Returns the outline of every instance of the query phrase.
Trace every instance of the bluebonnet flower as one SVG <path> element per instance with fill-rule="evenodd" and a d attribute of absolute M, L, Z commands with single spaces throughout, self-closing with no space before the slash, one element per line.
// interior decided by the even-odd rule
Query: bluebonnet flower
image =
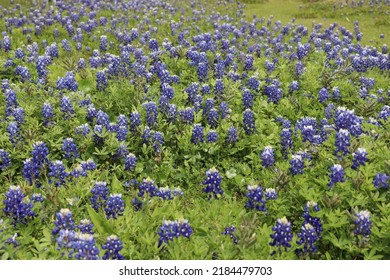
<path fill-rule="evenodd" d="M 43 202 L 45 199 L 42 195 L 41 193 L 34 193 L 33 195 L 32 193 L 31 200 L 34 202 Z"/>
<path fill-rule="evenodd" d="M 328 185 L 331 189 L 335 183 L 336 184 L 338 182 L 345 182 L 345 172 L 342 166 L 338 164 L 336 164 L 331 167 L 330 181 L 328 184 Z"/>
<path fill-rule="evenodd" d="M 161 132 L 155 131 L 153 134 L 152 140 L 154 152 L 157 153 L 161 153 L 161 149 L 164 144 L 165 144 L 164 140 L 163 135 Z"/>
<path fill-rule="evenodd" d="M 139 113 L 136 111 L 135 111 L 130 114 L 130 129 L 132 132 L 136 132 L 138 128 L 141 123 L 141 119 Z"/>
<path fill-rule="evenodd" d="M 158 247 L 159 247 L 164 243 L 168 244 L 168 242 L 173 240 L 173 238 L 177 238 L 181 236 L 188 238 L 190 237 L 193 232 L 193 231 L 187 220 L 169 221 L 165 220 L 163 224 L 159 229 L 158 233 L 160 237 L 159 240 Z"/>
<path fill-rule="evenodd" d="M 143 104 L 144 109 L 145 107 L 146 113 L 146 120 L 149 127 L 152 127 L 157 124 L 157 117 L 158 115 L 157 106 L 155 102 L 150 101 Z"/>
<path fill-rule="evenodd" d="M 339 87 L 335 86 L 337 87 L 333 87 L 332 92 L 332 97 L 335 99 L 342 99 L 342 98 Z"/>
<path fill-rule="evenodd" d="M 57 250 L 62 250 L 66 249 L 68 254 L 68 257 L 72 257 L 72 256 L 74 252 L 74 243 L 77 239 L 76 236 L 76 232 L 72 230 L 66 229 L 62 229 L 60 230 L 59 231 L 59 237 L 56 238 L 57 245 Z"/>
<path fill-rule="evenodd" d="M 217 109 L 213 108 L 208 112 L 207 117 L 208 124 L 209 124 L 211 128 L 215 128 L 218 127 L 218 123 L 219 115 Z"/>
<path fill-rule="evenodd" d="M 319 92 L 319 98 L 318 98 L 321 103 L 324 103 L 330 98 L 328 90 L 326 88 L 322 88 Z"/>
<path fill-rule="evenodd" d="M 21 125 L 25 123 L 25 112 L 23 108 L 22 107 L 18 107 L 14 109 L 13 110 L 12 115 L 17 123 L 19 124 L 17 125 Z"/>
<path fill-rule="evenodd" d="M 139 186 L 139 191 L 138 196 L 141 197 L 146 193 L 149 193 L 150 197 L 156 196 L 158 190 L 156 186 L 154 181 L 148 177 L 149 178 L 144 179 L 142 183 Z"/>
<path fill-rule="evenodd" d="M 320 209 L 317 203 L 317 202 L 312 201 L 308 201 L 304 207 L 304 212 L 302 216 L 304 218 L 304 222 L 303 225 L 308 224 L 312 225 L 314 227 L 318 238 L 320 238 L 323 230 L 321 220 L 317 217 L 312 216 L 311 214 L 311 210 L 315 211 L 313 212 L 318 212 Z"/>
<path fill-rule="evenodd" d="M 275 82 L 274 84 L 268 85 L 265 87 L 264 92 L 268 97 L 268 102 L 277 103 L 282 98 L 283 92 L 282 88 L 280 88 L 278 81 L 277 83 Z"/>
<path fill-rule="evenodd" d="M 301 61 L 298 61 L 295 66 L 295 73 L 296 77 L 298 77 L 302 75 L 305 71 L 306 69 L 304 65 Z"/>
<path fill-rule="evenodd" d="M 102 245 L 102 249 L 106 251 L 105 252 L 102 258 L 104 260 L 124 260 L 124 256 L 119 252 L 123 249 L 123 244 L 120 240 L 116 235 L 111 235 L 107 237 L 106 244 Z"/>
<path fill-rule="evenodd" d="M 124 201 L 121 196 L 123 195 L 119 194 L 110 194 L 110 196 L 106 203 L 105 211 L 107 218 L 107 219 L 114 218 L 112 219 L 117 219 L 117 216 L 122 216 L 124 211 L 124 207 L 125 207 Z"/>
<path fill-rule="evenodd" d="M 289 92 L 292 93 L 295 91 L 299 90 L 300 89 L 300 85 L 298 81 L 292 81 L 289 86 Z"/>
<path fill-rule="evenodd" d="M 74 75 L 72 71 L 68 71 L 70 72 L 67 72 L 64 78 L 59 77 L 57 80 L 56 85 L 56 89 L 58 90 L 62 90 L 66 89 L 70 91 L 77 91 L 78 87 L 78 84 L 75 79 Z"/>
<path fill-rule="evenodd" d="M 141 210 L 143 203 L 143 201 L 142 201 L 137 198 L 133 198 L 131 204 L 132 202 L 132 205 L 135 211 L 137 211 Z"/>
<path fill-rule="evenodd" d="M 249 90 L 248 89 L 244 89 L 242 96 L 242 103 L 244 107 L 244 109 L 251 109 L 253 106 L 253 97 Z"/>
<path fill-rule="evenodd" d="M 277 199 L 277 194 L 275 189 L 271 188 L 267 188 L 266 190 L 265 188 L 265 198 L 267 201 L 272 199 L 273 200 Z"/>
<path fill-rule="evenodd" d="M 146 126 L 143 131 L 142 136 L 141 134 L 142 143 L 147 144 L 149 144 L 151 137 L 152 137 L 150 128 L 147 126 Z"/>
<path fill-rule="evenodd" d="M 297 249 L 297 253 L 307 253 L 311 254 L 317 252 L 317 248 L 314 243 L 318 240 L 318 236 L 317 235 L 314 227 L 309 223 L 304 223 L 306 224 L 302 225 L 300 233 L 298 233 L 298 237 L 299 239 L 297 242 L 298 246 L 303 244 L 303 251 Z"/>
<path fill-rule="evenodd" d="M 376 189 L 383 188 L 389 188 L 389 184 L 388 181 L 390 178 L 390 176 L 385 173 L 384 173 L 378 172 L 375 177 L 372 181 Z"/>
<path fill-rule="evenodd" d="M 45 80 L 46 77 L 48 73 L 47 66 L 51 63 L 51 59 L 50 56 L 39 56 L 36 61 L 36 68 L 38 75 L 39 79 L 44 80 Z"/>
<path fill-rule="evenodd" d="M 19 48 L 18 47 L 15 51 L 15 58 L 19 59 L 23 59 L 25 56 L 23 49 Z"/>
<path fill-rule="evenodd" d="M 93 137 L 95 146 L 98 147 L 102 146 L 104 142 L 104 138 L 102 137 L 103 131 L 103 126 L 101 125 L 96 125 L 95 124 L 93 132 L 94 131 Z"/>
<path fill-rule="evenodd" d="M 208 64 L 203 62 L 200 62 L 197 67 L 197 73 L 199 81 L 206 81 L 208 74 Z"/>
<path fill-rule="evenodd" d="M 194 109 L 191 107 L 187 108 L 183 110 L 180 110 L 179 112 L 181 120 L 184 124 L 192 124 L 194 122 L 194 118 L 195 114 Z"/>
<path fill-rule="evenodd" d="M 47 157 L 49 154 L 49 150 L 44 142 L 40 141 L 37 142 L 33 144 L 33 149 L 31 152 L 31 154 L 34 164 L 39 167 L 46 163 L 49 163 L 49 159 Z"/>
<path fill-rule="evenodd" d="M 52 231 L 52 235 L 56 236 L 59 232 L 60 234 L 60 230 L 74 230 L 75 228 L 74 221 L 71 210 L 65 208 L 56 213 L 56 220 L 54 221 L 55 227 Z"/>
<path fill-rule="evenodd" d="M 188 95 L 187 100 L 189 104 L 192 104 L 196 95 L 198 94 L 199 88 L 199 83 L 195 82 L 192 82 L 185 90 L 185 91 L 187 94 Z"/>
<path fill-rule="evenodd" d="M 61 100 L 60 104 L 61 110 L 65 119 L 67 119 L 75 114 L 75 112 L 71 103 L 71 101 L 69 97 L 68 96 L 64 96 Z"/>
<path fill-rule="evenodd" d="M 78 149 L 76 144 L 75 143 L 73 138 L 67 138 L 63 140 L 63 143 L 62 150 L 65 154 L 65 158 L 77 158 L 79 155 Z"/>
<path fill-rule="evenodd" d="M 352 154 L 353 156 L 353 163 L 351 167 L 352 169 L 357 170 L 361 165 L 365 166 L 365 165 L 368 160 L 367 156 L 368 154 L 368 152 L 363 148 L 358 148 L 356 152 Z"/>
<path fill-rule="evenodd" d="M 238 242 L 237 238 L 234 234 L 234 233 L 236 229 L 236 227 L 234 226 L 228 226 L 230 227 L 226 227 L 222 233 L 224 235 L 229 235 L 232 240 L 234 244 L 238 244 Z"/>
<path fill-rule="evenodd" d="M 255 91 L 259 91 L 258 90 L 260 86 L 260 83 L 258 79 L 254 76 L 253 76 L 249 78 L 246 84 L 247 87 Z"/>
<path fill-rule="evenodd" d="M 5 170 L 6 167 L 10 166 L 11 162 L 11 160 L 9 156 L 9 153 L 3 149 L 0 149 L 0 172 L 4 170 Z"/>
<path fill-rule="evenodd" d="M 5 198 L 3 201 L 4 206 L 3 211 L 6 215 L 13 219 L 12 224 L 16 225 L 18 223 L 26 223 L 28 219 L 36 215 L 32 209 L 34 205 L 28 201 L 24 202 L 25 194 L 24 195 L 20 187 L 21 186 L 10 186 L 9 191 L 5 193 Z"/>
<path fill-rule="evenodd" d="M 99 250 L 95 244 L 95 240 L 92 234 L 84 233 L 80 233 L 76 235 L 76 241 L 73 242 L 72 247 L 74 248 L 75 252 L 75 253 L 74 257 L 79 260 L 98 260 L 99 258 Z"/>
<path fill-rule="evenodd" d="M 80 58 L 77 65 L 77 70 L 81 70 L 86 68 L 86 63 L 84 58 Z"/>
<path fill-rule="evenodd" d="M 291 231 L 291 224 L 287 219 L 286 217 L 284 217 L 277 219 L 276 227 L 275 225 L 272 229 L 275 232 L 269 236 L 273 239 L 269 244 L 272 246 L 274 246 L 281 247 L 279 246 L 287 247 L 287 248 L 291 247 L 290 241 L 291 241 L 293 237 L 293 233 Z"/>
<path fill-rule="evenodd" d="M 178 113 L 177 110 L 177 106 L 174 104 L 169 104 L 167 115 L 167 121 L 170 122 L 175 122 L 177 118 Z"/>
<path fill-rule="evenodd" d="M 107 37 L 106 35 L 102 35 L 100 38 L 100 43 L 99 47 L 100 51 L 104 52 L 107 51 L 107 47 L 108 43 Z"/>
<path fill-rule="evenodd" d="M 5 52 L 7 52 L 11 50 L 11 38 L 10 40 L 9 36 L 4 36 L 3 39 L 3 47 Z"/>
<path fill-rule="evenodd" d="M 246 57 L 244 64 L 244 71 L 252 70 L 253 69 L 253 65 L 254 59 L 252 55 L 250 54 L 249 53 Z"/>
<path fill-rule="evenodd" d="M 363 210 L 355 214 L 355 220 L 354 222 L 356 226 L 356 229 L 354 230 L 354 234 L 363 236 L 364 238 L 368 238 L 371 233 L 371 227 L 372 223 L 371 219 L 370 214 L 367 210 Z"/>
<path fill-rule="evenodd" d="M 20 129 L 18 123 L 14 121 L 10 121 L 7 127 L 7 131 L 9 134 L 9 139 L 13 146 L 15 146 L 21 139 Z"/>
<path fill-rule="evenodd" d="M 108 131 L 110 127 L 110 122 L 109 115 L 105 112 L 102 110 L 98 110 L 96 114 L 96 124 L 99 125 L 104 126 Z"/>
<path fill-rule="evenodd" d="M 118 140 L 119 141 L 125 141 L 128 133 L 127 127 L 125 126 L 118 126 L 118 128 L 117 132 L 116 137 Z"/>
<path fill-rule="evenodd" d="M 107 77 L 105 73 L 105 71 L 97 71 L 96 76 L 96 87 L 98 91 L 102 91 L 106 90 L 106 89 L 108 85 L 108 81 Z"/>
<path fill-rule="evenodd" d="M 5 245 L 10 244 L 12 244 L 14 248 L 18 247 L 20 245 L 18 241 L 16 240 L 17 234 L 16 232 L 14 235 L 10 237 L 5 241 Z"/>
<path fill-rule="evenodd" d="M 22 172 L 22 177 L 28 181 L 30 185 L 33 185 L 40 176 L 39 167 L 31 158 L 24 160 L 24 164 Z"/>
<path fill-rule="evenodd" d="M 215 90 L 216 95 L 218 95 L 222 94 L 223 90 L 224 92 L 225 87 L 222 79 L 216 79 Z"/>
<path fill-rule="evenodd" d="M 83 169 L 87 171 L 94 170 L 96 169 L 96 165 L 94 161 L 91 159 L 86 160 L 88 161 L 81 162 L 81 165 Z"/>
<path fill-rule="evenodd" d="M 222 101 L 219 107 L 220 113 L 221 113 L 221 117 L 222 119 L 226 119 L 231 113 L 231 109 L 230 109 L 228 104 L 226 102 Z"/>
<path fill-rule="evenodd" d="M 340 129 L 336 134 L 335 147 L 336 145 L 335 155 L 338 155 L 336 154 L 341 153 L 343 156 L 349 154 L 350 138 L 348 130 L 344 129 Z"/>
<path fill-rule="evenodd" d="M 81 125 L 77 127 L 76 128 L 76 133 L 78 134 L 82 134 L 83 136 L 87 136 L 90 132 L 90 128 L 88 124 L 86 123 Z"/>
<path fill-rule="evenodd" d="M 226 138 L 226 141 L 229 143 L 236 143 L 238 141 L 238 137 L 236 128 L 233 126 L 231 126 L 228 130 Z"/>
<path fill-rule="evenodd" d="M 153 38 L 149 40 L 149 49 L 152 51 L 158 51 L 159 47 L 158 45 L 158 41 L 155 39 Z"/>
<path fill-rule="evenodd" d="M 206 138 L 208 143 L 213 143 L 217 142 L 218 138 L 218 134 L 215 130 L 211 130 L 207 135 L 207 137 Z"/>
<path fill-rule="evenodd" d="M 173 192 L 174 197 L 175 196 L 179 196 L 177 195 L 183 196 L 184 194 L 184 193 L 181 188 L 175 188 Z"/>
<path fill-rule="evenodd" d="M 292 155 L 292 159 L 290 161 L 290 169 L 289 167 L 290 172 L 292 175 L 303 174 L 304 170 L 304 163 L 303 159 L 301 155 L 295 154 L 297 155 Z"/>
<path fill-rule="evenodd" d="M 192 130 L 191 142 L 194 144 L 198 144 L 204 142 L 204 129 L 201 124 L 195 124 Z"/>
<path fill-rule="evenodd" d="M 210 85 L 208 84 L 204 84 L 203 86 L 202 84 L 201 92 L 203 95 L 208 94 L 210 93 L 211 89 Z"/>
<path fill-rule="evenodd" d="M 164 200 L 171 200 L 173 199 L 172 195 L 172 191 L 167 187 L 162 187 L 158 188 L 158 189 L 156 193 L 156 197 L 157 196 L 163 199 Z"/>
<path fill-rule="evenodd" d="M 62 44 L 62 48 L 67 52 L 71 52 L 71 47 L 68 40 L 67 39 L 63 39 L 61 42 Z"/>
<path fill-rule="evenodd" d="M 206 116 L 207 116 L 211 109 L 213 109 L 215 105 L 214 99 L 212 98 L 208 98 L 205 103 L 205 106 L 203 108 L 203 115 Z"/>
<path fill-rule="evenodd" d="M 173 99 L 174 95 L 174 88 L 167 83 L 163 83 L 161 86 L 161 95 L 166 97 L 169 100 Z"/>
<path fill-rule="evenodd" d="M 378 120 L 382 120 L 385 121 L 390 117 L 390 106 L 386 105 L 384 105 L 380 113 L 379 112 Z"/>
<path fill-rule="evenodd" d="M 15 74 L 20 76 L 22 82 L 29 81 L 31 80 L 31 76 L 30 71 L 26 66 L 17 66 L 15 70 Z"/>
<path fill-rule="evenodd" d="M 74 171 L 71 172 L 70 175 L 76 178 L 80 177 L 81 176 L 86 177 L 87 175 L 86 169 L 85 171 L 82 166 L 80 165 L 82 164 L 78 164 L 75 168 Z"/>
<path fill-rule="evenodd" d="M 124 165 L 125 163 L 125 170 L 127 170 L 131 171 L 135 170 L 136 165 L 137 161 L 137 157 L 133 154 L 131 153 L 127 155 L 126 154 Z"/>
<path fill-rule="evenodd" d="M 286 157 L 289 150 L 291 150 L 293 146 L 292 134 L 292 130 L 288 128 L 283 128 L 280 134 L 281 144 L 283 152 L 285 156 Z"/>
<path fill-rule="evenodd" d="M 267 168 L 273 166 L 275 162 L 274 153 L 274 149 L 270 146 L 266 146 L 263 151 L 262 150 L 261 157 L 262 165 Z"/>
<path fill-rule="evenodd" d="M 66 182 L 66 180 L 65 180 L 69 175 L 66 171 L 65 167 L 62 161 L 58 160 L 54 160 L 56 161 L 50 163 L 49 167 L 49 171 L 48 176 L 50 177 L 49 181 L 50 185 L 52 183 L 54 183 L 55 187 L 59 187 L 63 186 Z"/>
<path fill-rule="evenodd" d="M 206 186 L 203 190 L 204 192 L 209 193 L 210 193 L 209 197 L 210 199 L 213 195 L 216 199 L 218 194 L 223 194 L 224 192 L 221 188 L 222 177 L 220 175 L 218 170 L 214 167 L 210 169 L 209 169 L 206 173 L 207 178 L 206 179 L 202 184 Z"/>
<path fill-rule="evenodd" d="M 254 115 L 251 109 L 246 109 L 243 113 L 243 118 L 244 130 L 247 135 L 250 135 L 254 133 L 256 129 Z"/>
<path fill-rule="evenodd" d="M 106 182 L 102 182 L 98 181 L 100 182 L 95 182 L 93 189 L 91 191 L 92 196 L 90 199 L 91 204 L 95 211 L 99 211 L 99 209 L 104 208 L 106 205 L 108 197 L 108 189 L 107 184 Z"/>
<path fill-rule="evenodd" d="M 80 231 L 82 233 L 94 234 L 93 227 L 94 227 L 93 223 L 89 220 L 88 219 L 84 219 L 80 221 L 80 223 L 77 227 Z"/>

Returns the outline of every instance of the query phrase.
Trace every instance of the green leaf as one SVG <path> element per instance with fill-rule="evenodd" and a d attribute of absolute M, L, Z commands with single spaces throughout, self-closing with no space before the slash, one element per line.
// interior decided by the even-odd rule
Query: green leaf
<path fill-rule="evenodd" d="M 102 217 L 89 205 L 87 205 L 87 210 L 92 223 L 93 223 L 97 230 L 100 234 L 115 234 L 114 230 L 113 229 L 109 223 L 108 224 L 107 220 Z"/>
<path fill-rule="evenodd" d="M 236 171 L 235 169 L 231 169 L 227 171 L 226 172 L 226 177 L 229 179 L 236 177 L 237 173 L 236 175 Z"/>

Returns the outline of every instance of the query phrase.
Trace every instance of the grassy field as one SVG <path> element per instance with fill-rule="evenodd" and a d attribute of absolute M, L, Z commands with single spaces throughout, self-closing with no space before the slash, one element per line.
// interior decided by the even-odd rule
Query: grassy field
<path fill-rule="evenodd" d="M 335 22 L 347 28 L 352 32 L 354 28 L 354 21 L 358 20 L 360 28 L 364 35 L 362 40 L 363 44 L 369 44 L 378 47 L 385 43 L 389 46 L 390 40 L 390 17 L 389 15 L 390 9 L 389 5 L 380 9 L 376 8 L 371 9 L 368 7 L 359 8 L 355 10 L 349 8 L 337 9 L 334 13 L 333 6 L 334 2 L 338 3 L 341 1 L 321 1 L 310 3 L 303 3 L 309 1 L 285 0 L 269 0 L 267 1 L 248 1 L 245 11 L 248 20 L 254 15 L 267 18 L 272 14 L 275 20 L 279 20 L 284 24 L 295 18 L 297 23 L 310 27 L 315 23 L 322 23 L 325 27 Z M 384 39 L 380 39 L 381 34 L 385 35 Z M 298 9 L 301 4 L 303 9 Z"/>

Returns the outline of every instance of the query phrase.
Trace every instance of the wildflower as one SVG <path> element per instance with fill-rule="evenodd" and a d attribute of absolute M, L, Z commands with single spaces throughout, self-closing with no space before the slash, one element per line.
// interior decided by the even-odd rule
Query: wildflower
<path fill-rule="evenodd" d="M 120 197 L 123 195 L 119 194 L 110 194 L 110 196 L 106 203 L 105 211 L 107 218 L 107 219 L 114 218 L 112 219 L 117 219 L 117 216 L 122 216 L 124 211 L 124 206 L 125 208 L 124 200 Z"/>
<path fill-rule="evenodd" d="M 106 242 L 102 247 L 102 249 L 106 251 L 105 252 L 103 256 L 103 260 L 109 260 L 107 259 L 114 260 L 124 260 L 124 256 L 119 252 L 123 249 L 123 244 L 116 235 L 110 235 L 109 237 L 108 235 Z"/>
<path fill-rule="evenodd" d="M 18 223 L 26 223 L 28 219 L 36 215 L 32 209 L 33 208 L 33 204 L 29 202 L 24 202 L 25 195 L 22 192 L 20 186 L 10 186 L 9 191 L 5 193 L 5 198 L 3 202 L 4 206 L 3 210 L 6 215 L 13 219 L 13 224 L 15 225 Z"/>
<path fill-rule="evenodd" d="M 214 167 L 210 169 L 206 172 L 207 179 L 202 183 L 207 187 L 203 188 L 203 192 L 209 193 L 213 193 L 209 195 L 211 197 L 213 194 L 216 199 L 218 194 L 222 194 L 225 192 L 221 189 L 220 185 L 222 181 L 222 177 L 220 175 L 218 170 Z"/>
<path fill-rule="evenodd" d="M 69 209 L 65 208 L 66 209 L 61 209 L 60 211 L 56 213 L 56 219 L 54 222 L 54 223 L 56 227 L 52 230 L 52 234 L 55 235 L 57 235 L 62 230 L 74 230 L 75 228 L 74 221 L 72 217 L 72 213 Z"/>
<path fill-rule="evenodd" d="M 356 170 L 360 167 L 358 166 L 365 166 L 365 165 L 368 160 L 367 156 L 368 154 L 368 152 L 363 148 L 358 148 L 356 152 L 352 154 L 353 156 L 353 163 L 351 167 L 352 169 Z"/>
<path fill-rule="evenodd" d="M 275 226 L 271 229 L 275 232 L 274 233 L 270 235 L 273 240 L 269 243 L 271 246 L 275 246 L 280 247 L 280 246 L 287 247 L 287 248 L 291 247 L 290 241 L 292 240 L 293 234 L 291 231 L 291 224 L 287 219 L 286 217 L 283 217 L 278 219 L 277 220 L 276 226 Z"/>
<path fill-rule="evenodd" d="M 330 188 L 334 187 L 332 186 L 338 182 L 343 182 L 346 180 L 345 177 L 345 172 L 342 166 L 338 164 L 335 164 L 335 165 L 331 167 L 330 181 L 328 185 Z"/>
<path fill-rule="evenodd" d="M 238 241 L 235 235 L 234 234 L 234 233 L 236 229 L 236 227 L 234 226 L 228 226 L 230 227 L 226 227 L 222 233 L 224 235 L 229 235 L 231 239 L 232 239 L 234 244 L 237 244 L 238 242 Z"/>

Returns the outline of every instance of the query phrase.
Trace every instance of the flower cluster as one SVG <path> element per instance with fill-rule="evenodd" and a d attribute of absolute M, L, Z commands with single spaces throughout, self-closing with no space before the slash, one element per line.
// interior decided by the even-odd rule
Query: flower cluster
<path fill-rule="evenodd" d="M 276 189 L 273 189 L 269 188 L 265 190 L 261 187 L 257 185 L 249 185 L 248 188 L 248 192 L 244 195 L 247 197 L 248 201 L 245 206 L 245 207 L 255 209 L 258 211 L 266 212 L 267 211 L 266 206 L 266 202 L 269 200 L 274 200 L 277 198 L 277 194 L 275 190 Z"/>
<path fill-rule="evenodd" d="M 181 236 L 188 238 L 190 237 L 193 232 L 193 230 L 189 224 L 187 220 L 183 220 L 173 221 L 165 220 L 163 224 L 160 228 L 158 232 L 159 236 L 160 236 L 158 244 L 158 248 L 159 247 L 164 243 L 168 244 L 170 240 L 171 242 L 174 238 L 178 238 Z"/>
<path fill-rule="evenodd" d="M 218 170 L 214 167 L 210 169 L 206 172 L 207 179 L 202 183 L 207 187 L 203 188 L 203 191 L 210 194 L 209 198 L 211 198 L 213 195 L 216 199 L 218 194 L 223 194 L 224 192 L 221 188 L 222 177 L 220 175 Z"/>
<path fill-rule="evenodd" d="M 234 233 L 236 229 L 236 227 L 234 226 L 228 226 L 230 227 L 226 227 L 222 233 L 224 235 L 229 235 L 232 240 L 234 244 L 238 244 L 238 242 L 237 238 L 234 234 Z"/>
<path fill-rule="evenodd" d="M 290 241 L 292 240 L 293 236 L 293 234 L 291 230 L 291 224 L 287 219 L 288 218 L 284 217 L 277 219 L 276 225 L 272 229 L 274 233 L 272 234 L 271 235 L 272 240 L 269 244 L 272 246 L 283 247 L 287 248 L 291 247 Z"/>
<path fill-rule="evenodd" d="M 18 223 L 27 223 L 28 219 L 36 215 L 32 209 L 33 208 L 33 204 L 25 200 L 25 196 L 21 190 L 20 186 L 10 186 L 9 191 L 5 193 L 5 198 L 3 202 L 4 206 L 3 210 L 6 215 L 13 219 L 12 223 L 15 225 Z"/>

